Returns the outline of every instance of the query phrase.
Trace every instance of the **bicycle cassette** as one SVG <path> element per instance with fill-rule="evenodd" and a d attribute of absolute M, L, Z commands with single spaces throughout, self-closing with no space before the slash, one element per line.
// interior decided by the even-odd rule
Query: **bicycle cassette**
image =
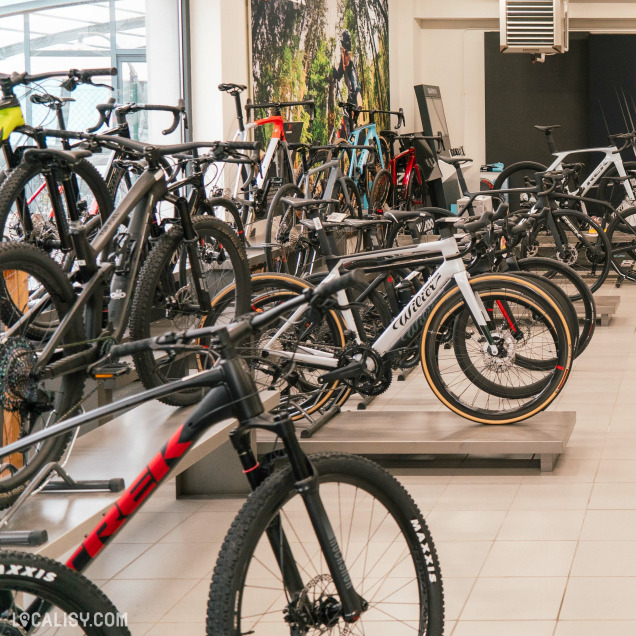
<path fill-rule="evenodd" d="M 376 396 L 386 391 L 392 382 L 392 371 L 390 365 L 386 364 L 377 352 L 370 348 L 363 345 L 354 345 L 345 349 L 340 358 L 338 366 L 340 368 L 357 363 L 362 364 L 362 370 L 353 377 L 347 377 L 341 380 L 361 395 Z"/>

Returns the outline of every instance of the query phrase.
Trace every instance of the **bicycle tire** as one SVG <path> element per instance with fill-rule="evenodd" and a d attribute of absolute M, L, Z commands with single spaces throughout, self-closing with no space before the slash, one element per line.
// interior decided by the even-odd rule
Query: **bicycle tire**
<path fill-rule="evenodd" d="M 521 387 L 517 386 L 511 387 L 491 379 L 484 373 L 477 368 L 468 352 L 465 335 L 467 331 L 469 318 L 468 312 L 461 312 L 454 324 L 454 338 L 453 343 L 460 368 L 473 384 L 483 391 L 496 397 L 512 399 L 527 399 L 543 390 L 548 384 L 550 377 L 546 376 L 535 382 Z M 507 272 L 507 275 L 533 281 L 545 292 L 558 307 L 565 321 L 575 352 L 578 341 L 578 320 L 573 305 L 565 293 L 548 279 L 529 271 Z M 558 360 L 554 358 L 529 358 L 522 353 L 515 353 L 514 366 L 522 370 L 535 371 L 548 371 L 558 364 Z M 486 307 L 491 316 L 497 315 L 493 303 L 488 303 Z M 500 305 L 501 313 L 507 317 L 505 313 L 507 307 Z M 526 325 L 524 332 L 530 332 L 531 328 Z"/>
<path fill-rule="evenodd" d="M 309 457 L 319 481 L 324 504 L 329 514 L 350 575 L 357 591 L 370 603 L 369 615 L 363 613 L 357 623 L 365 634 L 399 634 L 404 631 L 430 636 L 442 636 L 444 620 L 444 604 L 441 571 L 434 543 L 423 517 L 410 495 L 394 477 L 370 460 L 354 455 L 327 453 Z M 258 545 L 271 522 L 279 520 L 284 532 L 287 527 L 287 508 L 299 516 L 294 518 L 296 527 L 305 520 L 303 506 L 298 502 L 300 498 L 291 468 L 287 466 L 277 470 L 252 493 L 232 524 L 220 551 L 210 588 L 207 613 L 207 636 L 234 636 L 251 632 L 257 636 L 262 624 L 246 624 L 249 618 L 242 616 L 243 603 L 248 604 L 250 591 L 246 583 L 251 564 L 262 554 L 272 555 L 270 545 Z M 381 586 L 364 585 L 366 575 L 394 561 L 400 560 L 402 602 L 407 606 L 395 617 L 395 587 L 389 592 Z M 363 522 L 357 517 L 349 520 L 344 508 L 348 504 L 347 495 L 358 497 L 363 510 L 356 511 L 356 515 L 370 517 L 370 525 L 374 520 L 374 506 L 385 516 L 381 522 L 368 528 L 366 545 L 354 548 L 342 533 L 349 530 L 348 540 L 362 534 Z M 285 534 L 299 543 L 306 541 L 313 554 L 317 554 L 312 526 L 304 524 L 298 531 L 291 527 Z M 323 569 L 322 557 L 318 568 L 312 563 L 301 570 L 304 579 L 309 579 L 316 569 Z M 328 580 L 313 577 L 307 584 L 304 592 L 308 598 L 311 587 Z M 367 557 L 369 545 L 377 547 L 379 554 Z M 281 626 L 290 627 L 281 611 L 279 615 Z M 389 602 L 392 609 L 388 616 L 380 614 Z M 275 619 L 273 604 L 268 607 L 270 621 Z M 357 559 L 364 560 L 365 568 L 355 566 Z M 388 546 L 386 538 L 390 535 L 395 543 Z M 336 503 L 342 506 L 339 517 L 336 511 Z M 374 603 L 374 596 L 387 597 Z M 359 552 L 356 559 L 348 550 Z M 379 564 L 387 551 L 386 563 Z M 277 577 L 270 568 L 271 579 Z M 341 519 L 340 528 L 335 522 Z"/>
<path fill-rule="evenodd" d="M 427 186 L 423 176 L 425 173 L 423 168 L 420 164 L 416 164 L 411 172 L 406 194 L 405 210 L 411 210 L 426 207 L 430 199 Z M 418 176 L 420 181 L 418 183 Z"/>
<path fill-rule="evenodd" d="M 370 209 L 370 213 L 378 214 L 383 212 L 384 206 L 390 196 L 392 185 L 391 173 L 385 168 L 379 170 L 374 179 L 371 189 L 371 193 L 369 205 Z"/>
<path fill-rule="evenodd" d="M 176 327 L 178 331 L 185 326 L 175 322 L 196 320 L 199 327 L 212 309 L 198 308 L 200 315 L 191 308 L 196 302 L 189 285 L 188 274 L 183 272 L 183 231 L 181 226 L 175 226 L 158 240 L 148 257 L 140 273 L 134 297 L 129 325 L 132 340 L 144 339 Z M 249 311 L 250 289 L 249 271 L 245 249 L 235 233 L 226 223 L 207 215 L 194 217 L 192 223 L 200 241 L 208 239 L 213 250 L 220 249 L 231 265 L 230 269 L 205 270 L 208 288 L 211 298 L 216 295 L 210 284 L 217 283 L 217 289 L 227 287 L 223 280 L 224 273 L 231 272 L 234 278 L 232 304 L 226 306 L 233 319 Z M 156 360 L 152 351 L 137 352 L 133 357 L 139 378 L 146 389 L 156 387 L 189 373 L 190 367 L 179 369 L 179 365 Z M 201 389 L 177 391 L 160 400 L 174 406 L 187 406 L 198 402 L 201 396 Z M 199 369 L 206 363 L 201 357 L 193 355 Z M 209 264 L 220 261 L 213 251 Z M 177 377 L 167 377 L 169 368 Z M 180 304 L 184 307 L 182 315 L 178 314 Z M 165 302 L 165 309 L 160 309 L 160 302 Z M 208 243 L 200 243 L 202 248 L 207 248 Z M 175 284 L 179 288 L 174 292 Z"/>
<path fill-rule="evenodd" d="M 462 390 L 455 378 L 458 372 L 452 370 L 453 359 L 458 363 L 456 351 L 451 351 L 445 361 L 440 355 L 440 348 L 443 352 L 451 341 L 456 347 L 458 340 L 465 341 L 470 334 L 452 331 L 458 317 L 468 314 L 463 297 L 457 286 L 449 286 L 435 303 L 425 323 L 421 340 L 422 367 L 427 381 L 438 399 L 454 412 L 470 420 L 486 424 L 509 424 L 521 421 L 543 410 L 555 399 L 565 383 L 572 365 L 573 347 L 565 318 L 550 296 L 534 283 L 519 278 L 493 274 L 484 274 L 470 279 L 470 284 L 486 306 L 491 298 L 493 302 L 508 300 L 518 303 L 543 322 L 549 338 L 553 339 L 554 353 L 551 348 L 547 353 L 557 360 L 547 382 L 537 395 L 512 398 L 511 392 L 506 391 L 507 407 L 500 402 L 490 403 L 491 392 L 485 391 L 486 395 L 477 403 L 478 395 L 467 393 L 468 388 Z M 496 358 L 488 353 L 477 338 L 474 352 L 480 355 L 484 351 L 484 366 Z M 502 370 L 493 364 L 493 374 L 500 374 L 514 368 L 514 357 L 509 355 Z M 507 347 L 500 349 L 505 353 L 516 353 L 516 348 L 509 343 L 502 334 L 500 339 Z M 450 383 L 441 376 L 450 368 Z M 520 404 L 512 405 L 509 399 L 526 400 Z M 483 387 L 483 373 L 475 371 L 478 376 Z M 501 384 L 496 390 L 501 397 L 504 393 Z M 533 383 L 544 378 L 529 378 Z M 545 344 L 540 342 L 540 350 L 545 350 Z M 505 325 L 503 317 L 500 322 Z"/>
<path fill-rule="evenodd" d="M 563 289 L 573 303 L 579 301 L 583 307 L 583 318 L 579 331 L 579 338 L 575 353 L 575 358 L 581 355 L 589 344 L 595 332 L 596 322 L 596 306 L 592 292 L 582 279 L 573 269 L 562 263 L 553 259 L 537 258 L 521 259 L 516 262 L 522 271 L 546 272 L 542 274 Z M 564 285 L 562 280 L 566 281 Z"/>
<path fill-rule="evenodd" d="M 265 242 L 264 251 L 267 271 L 287 273 L 294 275 L 300 275 L 304 272 L 305 263 L 309 261 L 308 252 L 302 241 L 308 230 L 296 222 L 298 215 L 295 211 L 287 208 L 281 200 L 284 197 L 304 198 L 304 192 L 293 184 L 284 184 L 276 193 L 268 210 L 265 228 Z"/>
<path fill-rule="evenodd" d="M 607 231 L 607 237 L 611 247 L 612 259 L 612 267 L 620 277 L 632 281 L 636 281 L 636 206 L 628 208 L 616 213 Z"/>
<path fill-rule="evenodd" d="M 504 182 L 509 181 L 505 188 L 520 188 L 526 185 L 532 186 L 537 185 L 533 178 L 535 172 L 543 172 L 547 170 L 547 166 L 538 162 L 528 161 L 521 161 L 510 165 L 501 172 L 497 177 L 493 185 L 494 190 L 504 189 Z M 523 208 L 531 207 L 534 201 L 530 195 L 526 200 L 523 195 L 511 193 L 503 196 L 508 198 L 507 199 L 511 213 Z"/>
<path fill-rule="evenodd" d="M 339 255 L 345 256 L 359 254 L 363 241 L 363 230 L 359 228 L 343 226 L 330 228 L 328 232 L 333 236 L 336 247 L 339 251 Z M 347 217 L 354 219 L 359 218 L 358 214 L 359 209 L 355 202 L 352 204 L 347 204 L 345 194 L 346 189 L 348 196 L 353 191 L 355 196 L 357 191 L 350 190 L 351 186 L 355 187 L 355 184 L 349 184 L 344 181 L 335 181 L 331 198 L 340 202 L 335 210 L 331 204 L 327 216 L 332 212 L 344 213 Z"/>
<path fill-rule="evenodd" d="M 77 299 L 67 276 L 52 259 L 41 250 L 29 244 L 17 243 L 2 243 L 0 247 L 0 314 L 5 325 L 12 326 L 24 314 L 15 307 L 15 291 L 11 292 L 6 284 L 6 272 L 23 272 L 41 285 L 44 291 L 50 294 L 53 310 L 61 321 Z M 43 442 L 26 464 L 10 476 L 0 477 L 0 509 L 12 504 L 29 482 L 47 463 L 60 460 L 73 434 L 69 433 Z M 50 385 L 41 385 L 39 381 L 31 390 L 40 399 L 46 398 L 52 401 L 49 409 L 41 414 L 43 419 L 55 412 L 65 418 L 73 413 L 73 407 L 82 396 L 86 375 L 84 370 L 62 376 L 59 388 L 54 384 L 57 380 L 53 379 Z M 25 324 L 22 332 L 11 335 L 0 347 L 4 354 L 11 347 L 22 347 L 23 351 L 30 349 L 38 350 L 44 346 L 50 336 L 49 331 L 36 325 L 32 328 Z M 80 316 L 70 323 L 67 334 L 61 342 L 63 355 L 70 355 L 77 352 L 77 348 L 69 345 L 85 340 L 84 327 Z M 6 438 L 6 431 L 3 432 L 2 444 L 13 442 L 39 427 L 38 411 L 32 410 L 26 425 L 21 412 L 20 435 L 10 439 Z M 55 420 L 47 421 L 41 425 L 51 425 Z M 50 394 L 40 396 L 40 391 Z M 0 374 L 4 374 L 6 370 L 2 368 Z M 24 345 L 26 339 L 31 345 Z M 25 462 L 24 453 L 21 462 Z M 0 463 L 5 463 L 1 456 Z"/>
<path fill-rule="evenodd" d="M 616 212 L 621 212 L 628 207 L 632 207 L 633 203 L 627 198 L 627 193 L 621 183 L 612 182 L 609 178 L 618 176 L 618 172 L 614 164 L 602 175 L 598 189 L 597 197 L 601 200 L 610 203 Z M 630 161 L 628 162 L 623 162 L 623 167 L 627 173 L 636 170 L 636 161 Z"/>
<path fill-rule="evenodd" d="M 23 161 L 10 173 L 0 189 L 0 237 L 4 240 L 24 240 L 25 234 L 24 228 L 14 224 L 19 222 L 17 217 L 9 228 L 13 233 L 9 236 L 7 226 L 10 216 L 15 215 L 14 205 L 19 196 L 25 191 L 28 183 L 41 174 L 42 168 L 39 163 Z M 106 183 L 94 166 L 86 160 L 82 160 L 72 167 L 72 171 L 84 182 L 94 198 L 97 206 L 92 212 L 100 215 L 103 222 L 111 213 L 113 209 L 113 201 Z M 46 242 L 34 238 L 25 242 L 32 242 L 40 247 L 46 247 Z M 89 207 L 87 203 L 87 212 Z"/>
<path fill-rule="evenodd" d="M 281 409 L 287 411 L 295 422 L 320 410 L 328 410 L 335 406 L 342 406 L 352 391 L 338 380 L 318 386 L 317 380 L 302 375 L 302 371 L 295 371 L 290 362 L 289 371 L 296 374 L 288 385 L 279 388 L 281 395 Z M 251 299 L 250 304 L 252 311 L 261 311 L 269 305 L 278 304 L 313 287 L 310 281 L 286 274 L 264 273 L 251 276 Z M 336 310 L 330 310 L 324 314 L 325 326 L 314 328 L 305 337 L 319 338 L 320 346 L 311 341 L 313 346 L 319 346 L 342 350 L 346 345 L 344 320 Z M 206 326 L 223 323 L 223 317 L 226 313 L 225 308 L 229 296 L 233 293 L 232 286 L 228 286 L 212 300 L 213 311 L 205 322 Z M 245 344 L 242 355 L 251 360 L 251 371 L 260 370 L 255 364 L 260 364 L 260 354 L 257 341 Z M 288 340 L 283 339 L 282 346 L 291 351 L 296 346 L 291 335 Z M 272 327 L 269 331 L 261 334 L 260 341 L 267 341 L 267 334 L 273 335 L 277 330 Z M 284 380 L 285 364 L 280 364 Z M 263 388 L 276 388 L 273 384 Z M 299 404 L 295 403 L 297 396 Z M 298 394 L 293 393 L 298 389 Z"/>
<path fill-rule="evenodd" d="M 237 234 L 243 244 L 246 242 L 245 232 L 239 209 L 236 203 L 231 199 L 224 197 L 214 197 L 203 200 L 193 212 L 193 215 L 202 214 L 208 214 L 230 225 Z M 227 218 L 219 218 L 218 213 L 222 214 Z"/>
<path fill-rule="evenodd" d="M 65 622 L 71 628 L 78 628 L 88 636 L 130 636 L 130 632 L 126 625 L 125 617 L 120 614 L 115 606 L 95 584 L 83 575 L 56 561 L 40 555 L 14 551 L 1 551 L 0 556 L 0 597 L 5 605 L 15 598 L 11 592 L 35 596 L 49 606 L 53 606 L 64 612 L 65 616 L 58 612 L 50 619 L 55 621 L 52 625 L 58 625 L 63 628 Z M 0 607 L 4 615 L 5 610 L 13 612 L 13 617 L 5 619 L 6 623 L 0 627 L 0 634 L 26 634 L 22 620 L 26 621 L 28 615 L 20 613 L 16 616 L 14 607 Z M 37 621 L 40 627 L 47 627 L 46 617 L 38 616 Z M 89 625 L 77 627 L 77 622 L 73 624 L 70 619 Z M 113 625 L 101 625 L 112 621 Z M 33 612 L 32 618 L 36 618 Z"/>

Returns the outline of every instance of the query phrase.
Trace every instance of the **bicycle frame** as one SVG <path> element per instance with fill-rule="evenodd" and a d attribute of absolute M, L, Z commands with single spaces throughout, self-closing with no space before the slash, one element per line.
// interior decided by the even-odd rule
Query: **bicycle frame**
<path fill-rule="evenodd" d="M 5 451 L 13 453 L 106 416 L 115 414 L 151 400 L 185 388 L 210 388 L 197 407 L 112 506 L 65 563 L 67 567 L 82 572 L 170 475 L 183 457 L 192 449 L 196 441 L 213 425 L 230 417 L 238 418 L 238 427 L 230 433 L 230 438 L 243 466 L 243 471 L 252 489 L 256 489 L 268 476 L 253 452 L 249 433 L 255 428 L 268 430 L 281 438 L 296 480 L 304 488 L 299 489 L 331 575 L 343 604 L 344 620 L 355 620 L 362 611 L 362 599 L 353 588 L 330 522 L 320 497 L 316 482 L 317 476 L 296 438 L 294 426 L 289 417 L 267 415 L 253 380 L 236 356 L 228 356 L 213 367 L 186 378 L 127 397 L 110 404 L 61 422 L 5 447 Z M 268 539 L 274 551 L 287 591 L 292 599 L 300 595 L 304 587 L 302 574 L 291 555 L 293 550 L 279 525 L 268 530 Z M 232 352 L 229 333 L 225 331 L 220 337 L 223 349 Z M 41 603 L 37 598 L 27 611 L 41 611 Z M 17 505 L 23 504 L 29 493 L 24 493 Z M 243 325 L 235 325 L 239 332 Z"/>
<path fill-rule="evenodd" d="M 553 153 L 556 158 L 553 162 L 547 169 L 549 171 L 557 171 L 562 169 L 564 160 L 570 155 L 585 152 L 589 153 L 596 152 L 605 153 L 601 161 L 580 186 L 578 190 L 583 197 L 593 187 L 600 178 L 613 164 L 620 178 L 627 176 L 620 153 L 615 145 L 609 147 L 589 148 L 589 149 L 566 151 Z M 636 197 L 630 181 L 631 180 L 627 179 L 622 182 L 628 195 L 630 201 L 634 201 Z"/>
<path fill-rule="evenodd" d="M 380 266 L 384 257 L 388 261 L 392 257 L 418 257 L 428 254 L 442 254 L 443 262 L 372 345 L 373 349 L 382 356 L 410 341 L 421 330 L 423 321 L 438 298 L 452 279 L 456 282 L 476 323 L 491 346 L 492 339 L 487 328 L 488 314 L 479 296 L 473 292 L 469 282 L 469 276 L 459 252 L 455 237 L 429 243 L 421 243 L 411 247 L 376 251 L 372 255 L 364 254 L 342 259 L 324 280 L 326 282 L 339 278 L 345 268 L 368 267 L 370 257 Z M 291 359 L 295 362 L 308 364 L 315 368 L 330 369 L 336 368 L 339 362 L 338 358 L 302 345 L 294 352 L 281 350 L 276 344 L 278 339 L 296 322 L 300 319 L 307 308 L 306 304 L 295 311 L 265 345 L 263 349 L 268 355 Z M 355 336 L 356 342 L 360 344 L 362 340 L 351 309 L 340 309 L 346 326 Z M 341 308 L 349 304 L 346 291 L 339 291 L 336 297 Z"/>

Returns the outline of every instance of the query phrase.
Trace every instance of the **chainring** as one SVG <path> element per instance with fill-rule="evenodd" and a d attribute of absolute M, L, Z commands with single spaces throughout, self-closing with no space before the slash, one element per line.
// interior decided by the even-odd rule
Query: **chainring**
<path fill-rule="evenodd" d="M 14 620 L 0 619 L 0 636 L 27 636 L 27 631 L 20 626 L 16 624 Z"/>
<path fill-rule="evenodd" d="M 389 388 L 392 380 L 392 370 L 390 365 L 386 364 L 377 352 L 370 348 L 363 345 L 354 345 L 345 349 L 341 355 L 338 366 L 340 368 L 355 362 L 362 362 L 366 370 L 362 372 L 357 378 L 346 378 L 341 381 L 362 395 L 369 396 L 376 396 L 381 394 Z"/>
<path fill-rule="evenodd" d="M 20 337 L 13 337 L 0 345 L 0 405 L 5 412 L 16 412 L 22 409 L 26 400 L 37 387 L 37 380 L 33 374 L 33 370 L 37 361 L 37 356 L 35 350 L 29 341 Z"/>

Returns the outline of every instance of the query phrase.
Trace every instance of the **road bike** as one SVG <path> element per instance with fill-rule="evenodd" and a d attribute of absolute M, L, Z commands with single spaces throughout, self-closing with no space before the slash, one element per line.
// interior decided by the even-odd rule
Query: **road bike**
<path fill-rule="evenodd" d="M 296 411 L 301 413 L 344 401 L 352 389 L 366 396 L 382 393 L 390 385 L 393 368 L 412 355 L 413 345 L 419 341 L 422 367 L 429 386 L 442 403 L 463 417 L 482 423 L 514 423 L 536 414 L 550 404 L 564 386 L 572 362 L 573 344 L 567 321 L 560 308 L 540 284 L 498 273 L 469 278 L 462 257 L 471 245 L 460 251 L 452 230 L 455 225 L 469 233 L 487 227 L 493 214 L 487 213 L 478 221 L 465 221 L 452 217 L 435 221 L 441 237 L 438 241 L 356 255 L 341 259 L 325 280 L 337 278 L 347 268 L 359 268 L 373 274 L 401 267 L 407 268 L 437 263 L 437 267 L 402 310 L 372 343 L 367 343 L 354 316 L 345 293 L 338 295 L 340 310 L 316 322 L 304 307 L 280 319 L 280 324 L 256 341 L 246 354 L 256 360 L 255 372 L 300 389 L 301 402 Z M 282 273 L 258 275 L 260 296 L 255 289 L 251 305 L 264 309 L 290 295 L 302 293 L 311 283 Z M 288 199 L 284 202 L 293 208 L 316 207 L 320 202 Z M 213 302 L 212 321 L 216 311 L 222 314 L 224 290 Z M 463 372 L 469 366 L 475 370 L 472 379 Z M 318 214 L 313 214 L 317 230 L 322 221 Z M 476 374 L 486 379 L 475 384 Z"/>
<path fill-rule="evenodd" d="M 567 192 L 574 195 L 587 196 L 593 188 L 598 188 L 597 199 L 609 202 L 615 210 L 619 211 L 632 205 L 636 199 L 635 192 L 636 184 L 630 172 L 636 169 L 636 162 L 624 162 L 621 155 L 628 147 L 633 147 L 636 133 L 623 133 L 610 136 L 611 146 L 558 152 L 552 134 L 560 125 L 552 126 L 535 126 L 539 131 L 544 132 L 550 151 L 555 157 L 554 161 L 548 166 L 532 161 L 517 162 L 504 169 L 497 177 L 493 186 L 495 190 L 503 187 L 516 188 L 534 185 L 534 174 L 549 171 L 557 171 L 567 168 L 576 168 L 569 181 Z M 603 158 L 582 183 L 578 183 L 577 174 L 584 164 L 571 164 L 566 161 L 569 156 L 582 153 L 603 153 Z M 528 195 L 510 195 L 509 202 L 510 208 L 513 212 L 522 207 L 532 207 L 533 199 Z M 598 214 L 596 208 L 587 210 L 583 203 L 582 209 L 592 216 Z M 618 140 L 622 141 L 622 146 L 617 146 Z"/>
<path fill-rule="evenodd" d="M 331 296 L 360 281 L 359 275 L 347 274 L 305 291 L 273 309 L 251 315 L 226 327 L 201 328 L 111 347 L 106 362 L 149 349 L 171 351 L 198 349 L 207 361 L 201 373 L 127 398 L 52 426 L 7 447 L 10 452 L 22 453 L 33 443 L 42 444 L 107 414 L 114 414 L 185 386 L 208 391 L 198 405 L 63 565 L 37 555 L 0 551 L 0 610 L 5 629 L 29 631 L 49 611 L 63 619 L 65 615 L 82 612 L 84 622 L 79 627 L 84 634 L 117 636 L 130 634 L 120 621 L 109 630 L 95 626 L 99 616 L 119 617 L 115 606 L 81 574 L 167 478 L 173 469 L 211 426 L 231 416 L 239 422 L 230 437 L 253 492 L 232 524 L 222 546 L 213 575 L 207 609 L 207 635 L 220 636 L 323 632 L 382 634 L 442 636 L 444 619 L 442 578 L 436 551 L 424 518 L 402 485 L 378 465 L 359 456 L 337 453 L 304 455 L 289 416 L 265 414 L 258 390 L 237 352 L 245 341 L 271 326 L 279 316 L 304 305 L 319 313 L 330 311 Z M 272 432 L 283 445 L 260 459 L 254 455 L 250 434 L 257 429 Z"/>
<path fill-rule="evenodd" d="M 235 283 L 234 300 L 228 309 L 233 317 L 249 310 L 249 272 L 244 248 L 230 226 L 208 215 L 192 218 L 186 199 L 171 193 L 160 159 L 168 155 L 210 147 L 209 162 L 237 156 L 249 162 L 254 160 L 239 154 L 241 150 L 257 152 L 258 144 L 205 142 L 160 146 L 109 136 L 95 135 L 95 140 L 109 148 L 124 147 L 145 162 L 145 169 L 127 195 L 90 241 L 85 224 L 73 223 L 69 231 L 78 266 L 72 284 L 67 275 L 46 253 L 29 244 L 5 243 L 0 246 L 0 316 L 6 328 L 1 336 L 7 368 L 13 368 L 15 377 L 25 378 L 21 370 L 28 369 L 28 381 L 18 389 L 24 400 L 10 400 L 5 393 L 0 398 L 5 413 L 12 413 L 15 421 L 10 434 L 5 430 L 5 441 L 48 426 L 74 413 L 89 396 L 84 395 L 85 380 L 91 375 L 98 383 L 126 372 L 125 366 L 101 368 L 95 364 L 109 343 L 122 341 L 129 326 L 131 338 L 150 337 L 152 329 L 198 325 L 210 311 L 210 300 L 231 281 Z M 9 504 L 43 463 L 60 458 L 70 440 L 62 437 L 35 449 L 33 455 L 3 459 L 0 471 L 0 506 Z M 150 351 L 135 357 L 136 370 L 145 387 L 157 386 L 197 371 L 200 358 L 194 355 L 154 357 Z M 91 152 L 48 150 L 28 150 L 25 160 L 56 157 L 59 171 Z M 185 389 L 164 399 L 178 406 L 196 403 L 201 395 Z M 175 219 L 159 220 L 158 209 L 163 200 L 172 204 L 177 212 Z M 153 247 L 147 257 L 148 237 Z"/>

